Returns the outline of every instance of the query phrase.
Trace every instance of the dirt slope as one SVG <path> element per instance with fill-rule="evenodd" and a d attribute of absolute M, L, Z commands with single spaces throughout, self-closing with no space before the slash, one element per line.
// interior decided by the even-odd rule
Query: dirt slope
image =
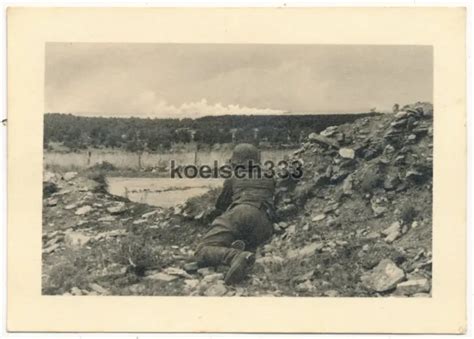
<path fill-rule="evenodd" d="M 278 190 L 278 212 L 281 220 L 275 224 L 275 234 L 271 241 L 259 249 L 254 270 L 247 280 L 236 286 L 225 286 L 222 282 L 224 267 L 198 269 L 193 261 L 193 249 L 208 227 L 209 221 L 206 217 L 218 192 L 214 191 L 171 210 L 166 210 L 132 202 L 109 194 L 104 189 L 104 178 L 95 170 L 82 173 L 45 173 L 43 209 L 43 294 L 191 295 L 253 296 L 257 295 L 352 296 L 429 296 L 431 283 L 432 201 L 432 108 L 429 104 L 417 103 L 396 114 L 388 114 L 360 119 L 352 123 L 328 128 L 319 134 L 311 134 L 300 150 L 289 156 L 289 160 L 303 163 L 304 176 L 300 181 L 281 181 Z"/>

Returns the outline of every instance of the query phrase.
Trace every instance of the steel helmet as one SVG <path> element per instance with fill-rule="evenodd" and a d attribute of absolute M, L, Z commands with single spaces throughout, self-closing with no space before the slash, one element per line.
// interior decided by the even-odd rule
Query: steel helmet
<path fill-rule="evenodd" d="M 232 155 L 231 162 L 236 165 L 247 165 L 251 160 L 255 163 L 260 163 L 260 153 L 258 149 L 254 145 L 250 144 L 243 143 L 237 145 L 234 149 Z"/>

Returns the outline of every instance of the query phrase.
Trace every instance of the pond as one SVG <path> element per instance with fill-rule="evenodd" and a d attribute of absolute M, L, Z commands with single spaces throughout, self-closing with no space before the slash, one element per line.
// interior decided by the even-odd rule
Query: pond
<path fill-rule="evenodd" d="M 166 208 L 178 205 L 184 203 L 187 199 L 204 194 L 213 188 L 222 186 L 223 179 L 206 179 L 198 178 L 194 179 L 184 178 L 178 178 L 174 179 L 168 178 L 142 178 L 120 177 L 107 177 L 108 190 L 111 194 L 126 197 L 132 201 L 140 203 L 144 203 L 155 206 Z"/>

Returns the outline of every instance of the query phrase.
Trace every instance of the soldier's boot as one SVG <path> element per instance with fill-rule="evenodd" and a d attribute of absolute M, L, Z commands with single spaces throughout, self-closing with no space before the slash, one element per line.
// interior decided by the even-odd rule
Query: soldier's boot
<path fill-rule="evenodd" d="M 242 251 L 231 260 L 230 268 L 226 274 L 224 279 L 226 284 L 233 284 L 238 283 L 243 280 L 252 267 L 255 262 L 255 256 L 252 252 Z"/>
<path fill-rule="evenodd" d="M 230 265 L 233 259 L 242 251 L 238 249 L 218 246 L 204 246 L 199 248 L 196 254 L 198 265 L 202 267 L 207 266 L 217 266 L 222 264 L 226 265 Z"/>

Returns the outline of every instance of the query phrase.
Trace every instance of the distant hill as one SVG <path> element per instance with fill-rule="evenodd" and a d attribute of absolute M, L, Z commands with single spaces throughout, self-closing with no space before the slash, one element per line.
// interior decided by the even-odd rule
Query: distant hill
<path fill-rule="evenodd" d="M 47 150 L 51 143 L 59 143 L 73 150 L 89 148 L 118 148 L 130 151 L 165 151 L 170 149 L 176 144 L 196 143 L 200 145 L 210 145 L 237 142 L 245 142 L 256 143 L 270 147 L 283 147 L 289 144 L 297 144 L 311 132 L 319 132 L 332 125 L 338 125 L 353 121 L 359 118 L 376 115 L 380 113 L 335 114 L 261 115 L 233 115 L 211 116 L 194 119 L 164 119 L 81 117 L 70 114 L 54 113 L 46 113 L 44 117 L 44 146 Z"/>

